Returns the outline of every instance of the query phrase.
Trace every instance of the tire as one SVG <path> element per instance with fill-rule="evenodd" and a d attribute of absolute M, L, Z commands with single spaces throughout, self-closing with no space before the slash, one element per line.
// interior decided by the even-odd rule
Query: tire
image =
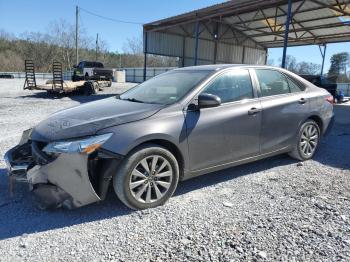
<path fill-rule="evenodd" d="M 87 96 L 91 95 L 96 93 L 95 86 L 94 88 L 94 83 L 92 82 L 85 82 L 83 89 L 83 94 Z"/>
<path fill-rule="evenodd" d="M 99 85 L 98 83 L 94 81 L 93 83 L 92 81 L 93 89 L 93 94 L 99 93 L 97 92 L 100 90 Z"/>
<path fill-rule="evenodd" d="M 317 150 L 320 141 L 321 131 L 320 133 L 320 128 L 316 122 L 313 120 L 309 119 L 303 123 L 300 128 L 298 134 L 297 138 L 295 142 L 294 149 L 288 154 L 293 158 L 302 161 L 308 160 L 312 158 Z"/>
<path fill-rule="evenodd" d="M 173 194 L 177 186 L 179 179 L 179 169 L 177 161 L 173 154 L 163 147 L 153 144 L 145 144 L 135 149 L 127 155 L 121 164 L 113 178 L 113 185 L 115 192 L 120 200 L 131 209 L 138 210 L 156 207 L 164 204 Z M 160 170 L 153 172 L 147 172 L 145 165 L 152 171 L 161 168 Z M 154 160 L 156 164 L 152 164 Z"/>
<path fill-rule="evenodd" d="M 73 74 L 72 79 L 73 82 L 79 81 L 80 80 L 78 76 L 75 74 Z"/>

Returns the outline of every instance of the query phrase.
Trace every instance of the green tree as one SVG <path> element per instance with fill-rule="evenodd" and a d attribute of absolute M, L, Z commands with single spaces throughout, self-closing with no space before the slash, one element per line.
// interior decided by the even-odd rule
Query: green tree
<path fill-rule="evenodd" d="M 328 77 L 332 79 L 334 81 L 341 82 L 346 81 L 348 80 L 347 73 L 347 66 L 349 63 L 350 57 L 349 53 L 345 52 L 341 52 L 333 55 L 332 56 L 330 60 L 331 64 L 328 74 Z"/>

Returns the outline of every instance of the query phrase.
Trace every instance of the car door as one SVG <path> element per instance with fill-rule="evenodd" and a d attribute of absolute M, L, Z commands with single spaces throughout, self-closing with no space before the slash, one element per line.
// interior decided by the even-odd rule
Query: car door
<path fill-rule="evenodd" d="M 251 80 L 250 74 L 247 69 L 234 69 L 225 72 L 219 75 L 210 82 L 201 92 L 219 96 L 221 100 L 221 105 L 217 107 L 194 110 L 187 110 L 185 114 L 190 161 L 192 171 L 200 170 L 231 162 L 259 154 L 259 138 L 261 118 L 261 107 Z"/>
<path fill-rule="evenodd" d="M 254 69 L 259 87 L 259 93 L 262 109 L 261 143 L 261 153 L 263 154 L 283 149 L 288 147 L 293 143 L 298 131 L 300 123 L 305 119 L 308 108 L 308 103 L 302 86 L 294 80 L 278 70 L 270 69 Z"/>

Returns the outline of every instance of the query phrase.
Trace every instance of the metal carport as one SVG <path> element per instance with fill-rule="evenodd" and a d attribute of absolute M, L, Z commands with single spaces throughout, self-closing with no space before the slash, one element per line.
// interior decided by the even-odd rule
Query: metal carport
<path fill-rule="evenodd" d="M 286 50 L 288 46 L 313 45 L 319 45 L 324 62 L 325 52 L 327 43 L 345 42 L 350 41 L 350 0 L 234 0 L 190 12 L 150 23 L 144 24 L 143 28 L 144 36 L 144 79 L 146 79 L 147 54 L 180 57 L 182 66 L 218 63 L 233 63 L 266 64 L 267 48 L 284 47 L 282 61 L 282 67 L 285 65 Z"/>

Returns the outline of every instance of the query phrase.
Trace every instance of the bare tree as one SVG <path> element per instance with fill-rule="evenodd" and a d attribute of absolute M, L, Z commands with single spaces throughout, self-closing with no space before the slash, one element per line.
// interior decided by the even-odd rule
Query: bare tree
<path fill-rule="evenodd" d="M 297 64 L 297 73 L 301 74 L 305 74 L 314 75 L 320 74 L 321 69 L 321 65 L 309 62 L 304 62 L 304 61 Z"/>
<path fill-rule="evenodd" d="M 286 57 L 285 68 L 290 71 L 295 72 L 297 72 L 298 71 L 297 66 L 297 61 L 295 57 L 291 55 L 287 55 Z M 282 58 L 280 58 L 279 60 L 280 64 L 282 62 Z"/>
<path fill-rule="evenodd" d="M 64 70 L 70 70 L 75 62 L 75 27 L 64 20 L 58 20 L 50 23 L 46 32 L 26 32 L 17 37 L 0 29 L 0 59 L 2 62 L 0 65 L 0 71 L 23 71 L 24 59 L 33 59 L 38 72 L 51 72 L 53 59 L 62 62 Z M 123 53 L 110 52 L 109 47 L 107 42 L 101 38 L 99 39 L 98 60 L 103 62 L 107 67 L 142 67 L 144 62 L 143 47 L 143 38 L 141 36 L 127 39 L 123 48 Z M 89 37 L 84 28 L 80 28 L 79 35 L 79 58 L 82 60 L 96 60 L 95 43 L 93 38 Z M 151 67 L 166 66 L 178 66 L 178 58 L 168 57 L 162 56 L 148 55 L 147 65 Z"/>
<path fill-rule="evenodd" d="M 272 58 L 268 58 L 267 63 L 267 65 L 274 66 L 274 59 Z"/>
<path fill-rule="evenodd" d="M 51 23 L 49 27 L 50 28 L 50 32 L 53 37 L 53 43 L 58 47 L 57 52 L 58 60 L 61 60 L 66 70 L 67 69 L 72 68 L 74 59 L 75 33 L 75 29 L 73 25 L 69 24 L 65 20 L 60 20 Z"/>
<path fill-rule="evenodd" d="M 127 38 L 125 44 L 124 42 L 123 51 L 126 54 L 138 55 L 142 55 L 143 51 L 143 40 L 142 35 L 141 37 L 137 37 Z"/>

